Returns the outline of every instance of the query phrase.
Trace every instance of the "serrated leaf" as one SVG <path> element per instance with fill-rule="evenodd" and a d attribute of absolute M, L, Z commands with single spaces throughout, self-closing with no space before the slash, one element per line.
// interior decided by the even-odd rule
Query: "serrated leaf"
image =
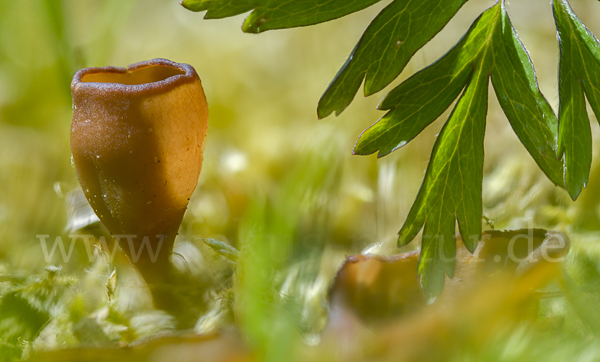
<path fill-rule="evenodd" d="M 552 108 L 539 89 L 533 65 L 524 46 L 513 29 L 508 18 L 504 12 L 503 29 L 494 48 L 494 65 L 491 76 L 492 83 L 499 102 L 516 135 L 545 174 L 556 185 L 563 186 L 562 167 L 557 157 L 557 145 L 556 136 L 558 132 L 558 122 Z"/>
<path fill-rule="evenodd" d="M 379 108 L 385 110 L 391 110 L 375 124 L 363 132 L 354 149 L 354 154 L 367 155 L 379 151 L 378 157 L 382 157 L 403 146 L 415 137 L 427 126 L 441 115 L 456 98 L 463 88 L 472 72 L 473 65 L 461 58 L 464 44 L 470 41 L 466 37 L 460 44 L 435 63 L 414 75 L 390 92 L 380 103 Z"/>
<path fill-rule="evenodd" d="M 370 6 L 381 0 L 250 0 L 182 0 L 181 5 L 191 11 L 208 11 L 204 18 L 209 19 L 222 18 L 237 15 L 252 10 L 242 26 L 242 31 L 250 33 L 258 33 L 269 30 L 311 25 L 324 22 L 342 17 Z"/>
<path fill-rule="evenodd" d="M 459 223 L 459 230 L 464 240 L 472 240 L 474 235 L 478 241 L 481 234 L 481 194 L 483 167 L 483 141 L 485 130 L 485 119 L 487 111 L 487 101 L 488 75 L 479 69 L 472 77 L 449 119 L 444 126 L 434 147 L 425 178 L 418 196 L 399 235 L 399 243 L 405 244 L 409 237 L 413 238 L 425 223 L 418 273 L 422 275 L 421 282 L 426 294 L 430 297 L 439 295 L 443 287 L 445 274 L 453 276 L 455 249 L 455 218 Z M 466 243 L 467 248 L 473 250 L 472 244 Z"/>
<path fill-rule="evenodd" d="M 362 10 L 380 1 L 381 0 L 296 0 L 290 1 L 273 0 L 269 1 L 261 1 L 261 6 L 258 6 L 247 18 L 242 28 L 244 32 L 253 33 L 258 33 L 268 30 L 311 25 L 339 18 L 357 11 Z"/>
<path fill-rule="evenodd" d="M 436 34 L 441 30 L 467 0 L 432 0 L 428 1 L 412 0 L 396 0 L 384 8 L 368 27 L 346 62 L 342 67 L 321 98 L 317 110 L 319 118 L 323 118 L 334 112 L 338 115 L 350 104 L 364 79 L 364 95 L 368 96 L 380 91 L 399 75 L 413 55 Z"/>
<path fill-rule="evenodd" d="M 463 93 L 435 143 L 430 161 L 421 189 L 399 234 L 399 246 L 411 242 L 424 225 L 424 230 L 418 271 L 421 276 L 421 282 L 427 296 L 434 297 L 441 293 L 445 275 L 453 276 L 455 247 L 455 223 L 458 218 L 459 230 L 469 250 L 474 250 L 473 240 L 479 240 L 481 233 L 481 219 L 482 209 L 481 193 L 483 169 L 483 140 L 485 132 L 489 70 L 492 62 L 489 50 L 495 29 L 500 17 L 500 6 L 496 5 L 485 12 L 476 20 L 460 43 L 435 64 L 416 74 L 413 79 L 420 80 L 417 84 L 433 84 L 439 79 L 461 79 L 460 75 L 467 71 L 470 76 Z M 398 95 L 410 92 L 392 92 L 389 97 L 400 102 L 395 108 L 401 108 L 406 98 Z M 429 112 L 428 103 L 420 104 L 424 114 Z M 429 88 L 435 92 L 431 97 L 440 97 L 439 89 Z M 436 66 L 447 63 L 453 66 Z M 453 98 L 446 102 L 447 107 Z"/>
<path fill-rule="evenodd" d="M 491 31 L 487 18 L 481 15 L 471 26 L 467 33 L 454 48 L 436 62 L 415 74 L 391 91 L 380 103 L 379 109 L 390 111 L 376 123 L 362 133 L 354 149 L 354 154 L 367 155 L 379 151 L 378 157 L 382 157 L 401 147 L 410 141 L 444 112 L 456 98 L 466 83 L 475 66 L 477 60 L 476 56 L 486 42 Z"/>
<path fill-rule="evenodd" d="M 237 15 L 250 11 L 254 8 L 256 1 L 254 0 L 181 0 L 180 4 L 187 9 L 196 12 L 208 11 L 203 18 L 207 19 L 220 19 Z"/>
<path fill-rule="evenodd" d="M 558 151 L 564 162 L 564 181 L 568 192 L 573 200 L 577 198 L 587 183 L 591 166 L 592 154 L 592 142 L 590 125 L 585 102 L 586 97 L 600 123 L 600 45 L 592 33 L 582 24 L 573 11 L 566 0 L 553 0 L 553 11 L 559 39 L 560 51 L 559 82 L 559 94 L 560 98 Z"/>
<path fill-rule="evenodd" d="M 501 105 L 518 137 L 535 160 L 553 182 L 561 184 L 561 165 L 556 156 L 556 142 L 557 120 L 550 106 L 539 90 L 531 61 L 511 25 L 502 1 L 485 11 L 473 24 L 467 33 L 455 47 L 435 63 L 412 76 L 389 93 L 379 106 L 390 111 L 361 135 L 355 147 L 355 154 L 369 154 L 379 151 L 379 158 L 407 143 L 444 112 L 463 89 L 463 92 L 436 141 L 421 189 L 399 234 L 399 245 L 403 245 L 413 240 L 424 226 L 419 272 L 426 294 L 430 297 L 438 295 L 442 290 L 445 274 L 452 276 L 454 268 L 455 238 L 455 223 L 458 222 L 459 231 L 468 249 L 474 250 L 481 235 L 482 202 L 483 148 L 487 109 L 487 98 L 490 76 Z"/>

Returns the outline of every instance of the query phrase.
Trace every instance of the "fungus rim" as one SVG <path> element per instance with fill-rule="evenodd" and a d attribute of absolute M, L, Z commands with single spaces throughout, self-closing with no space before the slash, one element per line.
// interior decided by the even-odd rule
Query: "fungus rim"
<path fill-rule="evenodd" d="M 191 65 L 184 63 L 178 63 L 162 58 L 156 58 L 149 60 L 136 63 L 123 67 L 108 66 L 102 67 L 90 67 L 81 69 L 75 73 L 71 85 L 71 89 L 73 93 L 84 90 L 97 90 L 103 92 L 107 92 L 129 94 L 140 94 L 163 93 L 184 84 L 190 83 L 200 80 L 195 70 Z M 157 81 L 137 84 L 127 84 L 112 82 L 97 82 L 93 81 L 87 82 L 83 80 L 85 76 L 102 73 L 124 75 L 129 74 L 142 69 L 151 67 L 154 66 L 163 66 L 182 71 L 184 74 L 176 74 Z"/>

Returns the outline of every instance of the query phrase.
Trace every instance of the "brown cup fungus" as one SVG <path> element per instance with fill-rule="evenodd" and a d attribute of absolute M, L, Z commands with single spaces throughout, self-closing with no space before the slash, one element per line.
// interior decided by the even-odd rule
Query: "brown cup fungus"
<path fill-rule="evenodd" d="M 190 197 L 196 186 L 202 165 L 204 145 L 208 124 L 208 107 L 200 80 L 192 66 L 163 59 L 155 59 L 131 65 L 127 68 L 109 67 L 82 69 L 75 74 L 71 86 L 73 102 L 73 115 L 70 140 L 73 159 L 78 179 L 88 201 L 102 222 L 111 233 L 150 286 L 157 307 L 162 308 L 169 298 L 165 296 L 157 299 L 158 289 L 169 283 L 168 278 L 171 273 L 169 259 L 174 241 Z"/>

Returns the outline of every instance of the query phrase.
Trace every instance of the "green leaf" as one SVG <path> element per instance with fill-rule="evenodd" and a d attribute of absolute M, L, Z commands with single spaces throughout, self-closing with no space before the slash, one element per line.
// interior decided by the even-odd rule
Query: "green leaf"
<path fill-rule="evenodd" d="M 207 19 L 218 19 L 235 16 L 249 11 L 253 9 L 256 2 L 255 0 L 183 0 L 179 3 L 187 9 L 196 12 L 207 11 L 204 18 Z"/>
<path fill-rule="evenodd" d="M 554 0 L 553 5 L 553 11 L 559 38 L 560 50 L 559 83 L 560 106 L 559 113 L 559 154 L 564 160 L 564 179 L 567 190 L 572 199 L 576 199 L 587 184 L 591 165 L 592 153 L 592 146 L 591 131 L 585 103 L 586 96 L 598 120 L 600 120 L 600 45 L 595 37 L 581 22 L 574 13 L 566 0 Z"/>
<path fill-rule="evenodd" d="M 378 157 L 382 157 L 403 146 L 415 137 L 427 126 L 441 115 L 456 98 L 463 88 L 473 70 L 473 66 L 462 58 L 464 43 L 470 40 L 466 37 L 461 43 L 437 62 L 412 76 L 389 93 L 381 102 L 379 108 L 385 110 L 392 109 L 374 125 L 363 132 L 354 149 L 354 153 L 360 155 L 367 155 L 379 151 Z"/>
<path fill-rule="evenodd" d="M 562 166 L 557 156 L 556 136 L 558 132 L 558 123 L 552 108 L 539 90 L 533 65 L 524 46 L 520 41 L 510 24 L 509 20 L 504 13 L 506 18 L 502 25 L 503 29 L 493 49 L 495 53 L 494 60 L 494 65 L 491 76 L 492 83 L 499 102 L 516 135 L 545 174 L 556 185 L 563 186 Z"/>
<path fill-rule="evenodd" d="M 469 31 L 457 46 L 435 64 L 416 74 L 412 81 L 417 85 L 434 84 L 428 89 L 433 93 L 423 95 L 423 101 L 417 107 L 430 119 L 436 116 L 430 113 L 429 99 L 435 97 L 434 102 L 445 92 L 436 88 L 435 83 L 443 81 L 450 85 L 452 90 L 464 85 L 464 73 L 470 76 L 462 95 L 436 141 L 421 189 L 399 234 L 399 246 L 411 242 L 424 225 L 424 231 L 418 271 L 422 276 L 421 282 L 427 296 L 432 297 L 439 295 L 443 287 L 445 274 L 453 276 L 455 249 L 455 223 L 458 218 L 459 230 L 469 250 L 473 250 L 481 234 L 481 221 L 482 207 L 481 196 L 483 161 L 483 144 L 487 106 L 488 81 L 491 64 L 490 47 L 496 25 L 499 21 L 501 7 L 497 5 L 484 12 L 474 23 Z M 402 108 L 408 90 L 389 93 L 390 100 L 382 105 L 398 100 L 397 108 Z M 453 99 L 445 102 L 446 108 Z"/>
<path fill-rule="evenodd" d="M 459 223 L 459 230 L 469 249 L 473 250 L 481 234 L 481 215 L 482 211 L 481 192 L 483 169 L 483 143 L 487 105 L 488 75 L 480 68 L 475 72 L 447 122 L 444 126 L 434 147 L 425 179 L 418 197 L 410 212 L 409 218 L 400 232 L 399 243 L 406 243 L 408 236 L 425 224 L 421 253 L 418 270 L 422 277 L 422 284 L 428 297 L 440 295 L 444 282 L 444 274 L 452 276 L 454 271 L 455 243 L 455 218 Z"/>
<path fill-rule="evenodd" d="M 389 93 L 381 103 L 379 108 L 390 111 L 361 135 L 355 147 L 355 154 L 370 154 L 378 151 L 381 157 L 406 144 L 446 110 L 462 90 L 462 94 L 436 141 L 423 183 L 406 221 L 399 233 L 399 245 L 408 244 L 424 228 L 419 269 L 422 284 L 429 298 L 438 295 L 443 287 L 445 275 L 453 276 L 455 247 L 455 222 L 467 248 L 473 252 L 481 235 L 483 148 L 487 109 L 487 99 L 490 77 L 500 103 L 516 134 L 546 175 L 556 184 L 562 184 L 561 165 L 556 156 L 556 144 L 557 120 L 550 106 L 539 90 L 532 63 L 511 25 L 502 1 L 494 6 L 485 11 L 473 24 L 467 33 L 455 47 L 435 63 L 412 76 Z"/>
<path fill-rule="evenodd" d="M 324 22 L 342 17 L 370 6 L 381 0 L 295 0 L 291 1 L 275 0 L 182 0 L 180 4 L 191 11 L 207 11 L 205 19 L 213 19 L 234 16 L 252 10 L 242 26 L 242 31 L 250 33 L 258 33 L 273 29 L 279 29 L 311 25 Z"/>
<path fill-rule="evenodd" d="M 320 100 L 317 111 L 319 118 L 323 118 L 334 112 L 338 115 L 350 104 L 364 79 L 365 80 L 364 93 L 366 97 L 381 90 L 391 82 L 399 75 L 413 55 L 436 34 L 441 30 L 467 0 L 432 0 L 428 1 L 414 0 L 396 0 L 383 9 L 369 26 L 352 52 Z"/>

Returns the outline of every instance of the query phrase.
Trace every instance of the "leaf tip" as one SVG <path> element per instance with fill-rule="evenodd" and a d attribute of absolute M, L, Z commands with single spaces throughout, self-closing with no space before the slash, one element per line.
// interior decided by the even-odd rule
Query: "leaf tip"
<path fill-rule="evenodd" d="M 264 28 L 264 25 L 270 20 L 262 16 L 257 15 L 255 11 L 247 17 L 242 26 L 242 31 L 246 33 L 250 33 L 255 34 L 268 30 L 268 28 Z"/>
<path fill-rule="evenodd" d="M 419 264 L 420 273 L 420 278 L 421 286 L 427 299 L 431 302 L 435 301 L 435 299 L 441 295 L 444 287 L 445 281 L 445 273 L 443 269 L 435 265 L 435 261 L 431 260 L 427 261 L 420 259 Z"/>
<path fill-rule="evenodd" d="M 573 201 L 576 201 L 577 199 L 580 195 L 582 191 L 586 186 L 585 184 L 581 185 L 576 185 L 570 186 L 572 185 L 567 185 L 567 191 L 569 195 Z"/>
<path fill-rule="evenodd" d="M 423 223 L 417 227 L 414 227 L 414 225 L 407 225 L 409 220 L 407 220 L 400 231 L 398 232 L 397 247 L 402 247 L 410 243 L 417 235 L 422 228 L 423 227 Z"/>
<path fill-rule="evenodd" d="M 319 120 L 323 119 L 329 116 L 332 112 L 332 110 L 328 110 L 321 106 L 321 104 L 320 102 L 317 108 L 317 116 Z"/>
<path fill-rule="evenodd" d="M 190 11 L 197 12 L 199 12 L 204 10 L 206 10 L 201 8 L 200 4 L 193 0 L 181 0 L 179 3 L 181 6 Z"/>
<path fill-rule="evenodd" d="M 352 151 L 352 155 L 361 156 L 366 156 L 370 154 L 363 151 L 355 145 L 355 146 Z"/>

